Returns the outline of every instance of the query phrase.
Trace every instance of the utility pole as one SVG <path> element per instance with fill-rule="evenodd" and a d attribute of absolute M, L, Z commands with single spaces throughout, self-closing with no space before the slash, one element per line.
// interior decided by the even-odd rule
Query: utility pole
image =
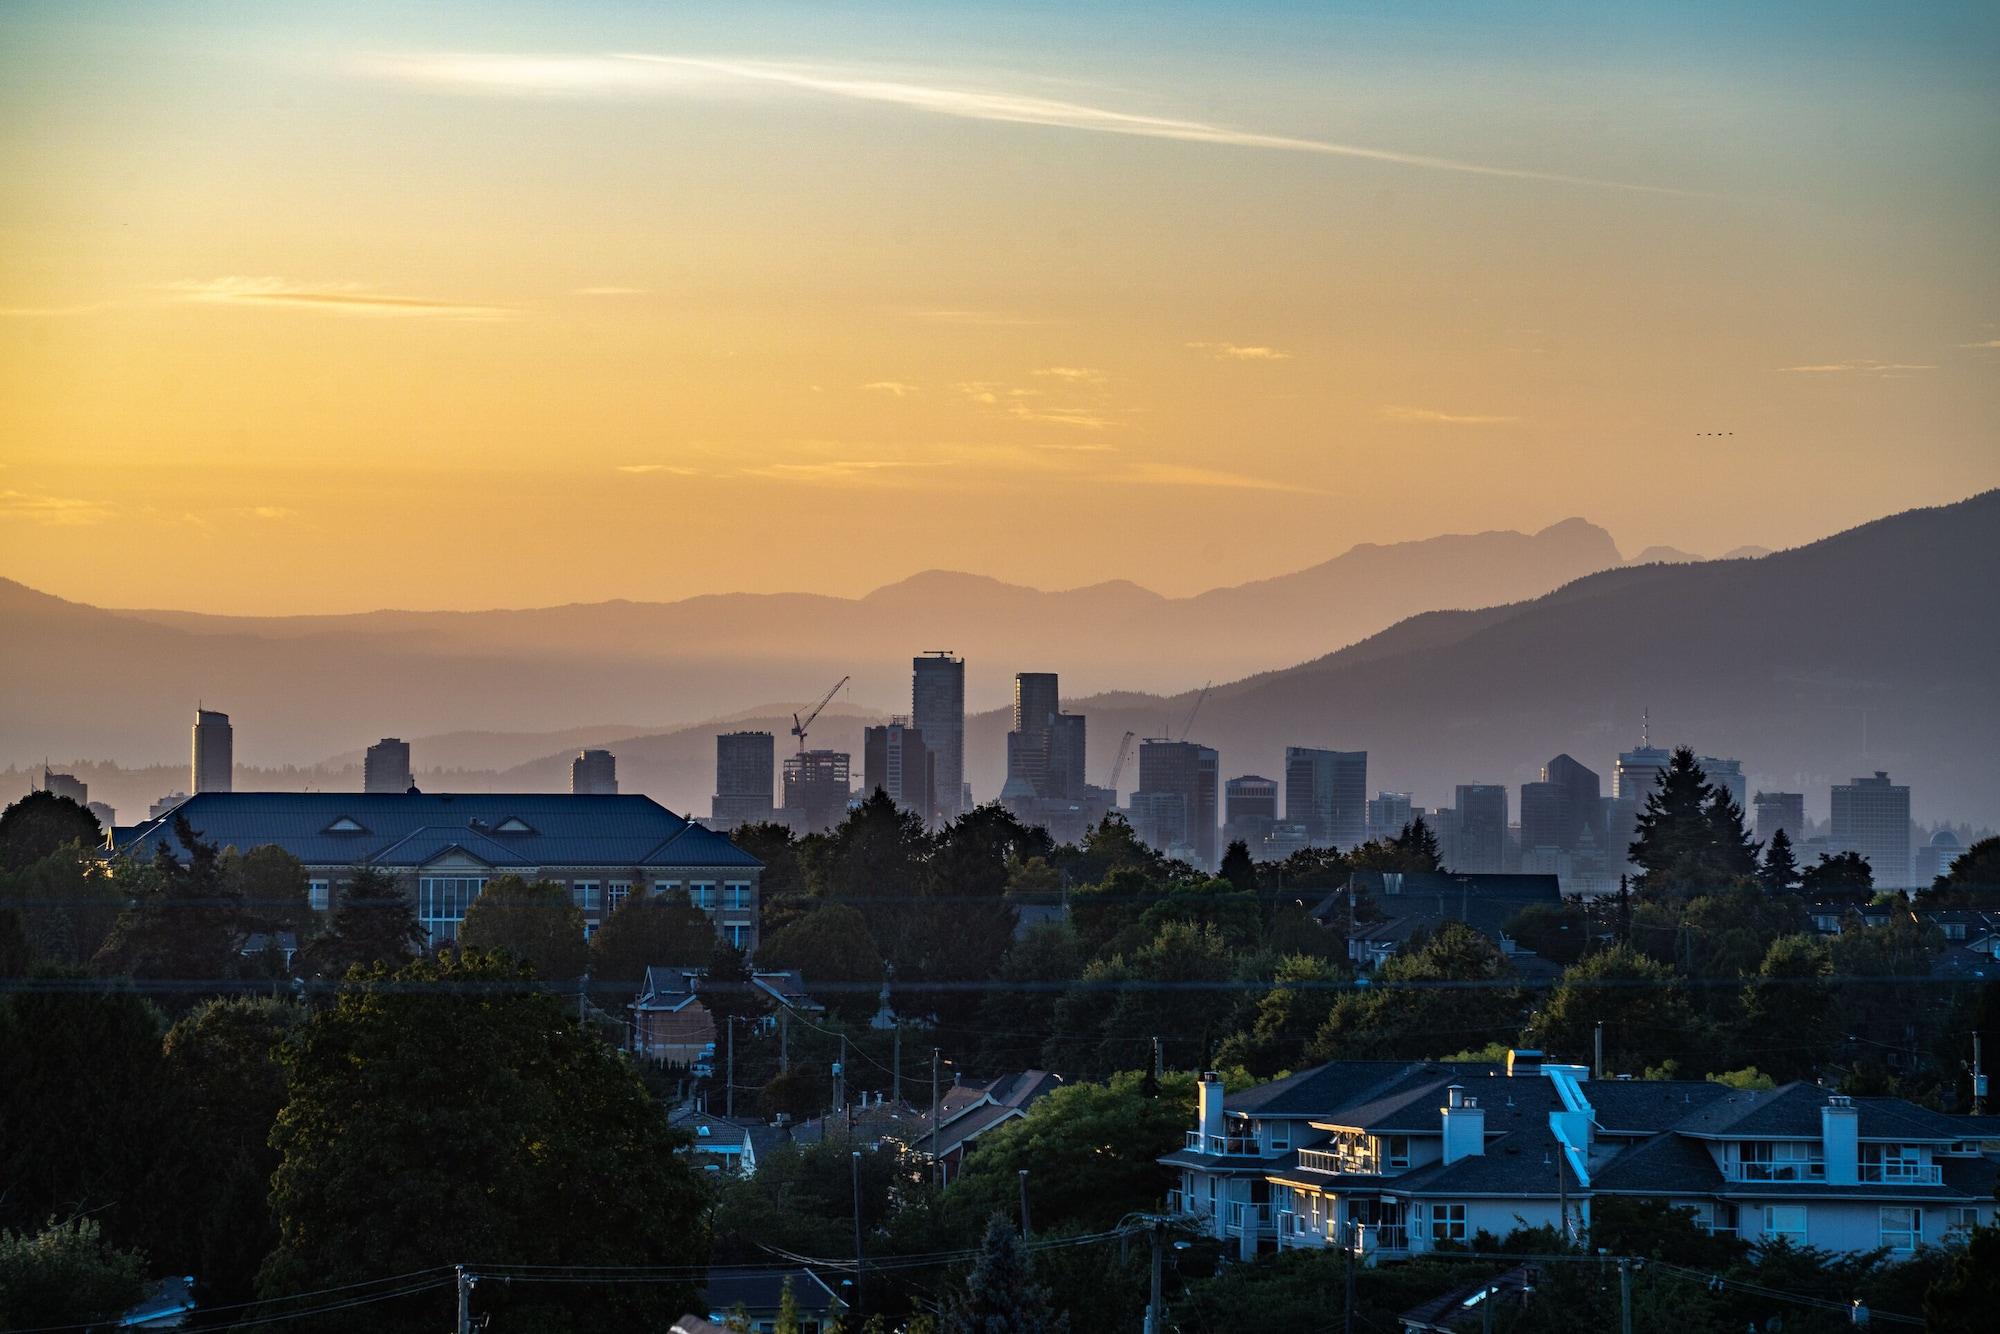
<path fill-rule="evenodd" d="M 942 1167 L 939 1146 L 940 1066 L 941 1049 L 933 1047 L 930 1119 L 930 1143 L 933 1184 L 942 1187 Z"/>
<path fill-rule="evenodd" d="M 893 1033 L 892 1078 L 892 1102 L 899 1108 L 902 1104 L 901 1035 L 901 1025 L 899 1019 Z"/>
<path fill-rule="evenodd" d="M 1987 1086 L 1987 1078 L 1983 1071 L 1982 1058 L 1982 1034 L 1976 1030 L 1973 1034 L 1973 1074 L 1972 1087 L 1973 1101 L 1972 1110 L 1975 1115 L 1984 1115 Z"/>
<path fill-rule="evenodd" d="M 1356 1299 L 1356 1258 L 1354 1246 L 1344 1244 L 1344 1285 L 1343 1322 L 1344 1334 L 1354 1334 L 1354 1310 Z M 1359 1240 L 1358 1224 L 1350 1224 L 1356 1227 L 1356 1244 Z M 1344 1241 L 1347 1229 L 1342 1226 L 1341 1232 Z"/>
<path fill-rule="evenodd" d="M 855 1255 L 855 1310 L 857 1317 L 861 1311 L 863 1295 L 863 1281 L 862 1266 L 863 1262 L 860 1171 L 861 1165 L 861 1153 L 854 1149 L 851 1153 L 851 1167 L 853 1187 L 853 1228 Z"/>
<path fill-rule="evenodd" d="M 1155 1218 L 1149 1225 L 1149 1236 L 1151 1244 L 1150 1297 L 1144 1326 L 1145 1334 L 1161 1334 L 1164 1329 L 1163 1310 L 1164 1223 Z"/>
<path fill-rule="evenodd" d="M 1156 1083 L 1163 1079 L 1164 1072 L 1163 1059 L 1163 1042 L 1160 1036 L 1154 1035 L 1152 1039 L 1153 1074 Z"/>
<path fill-rule="evenodd" d="M 1595 1020 L 1594 1035 L 1594 1078 L 1600 1081 L 1604 1079 L 1603 1032 L 1603 1020 Z"/>
<path fill-rule="evenodd" d="M 734 1071 L 734 1040 L 735 1014 L 730 1014 L 727 1020 L 727 1033 L 725 1079 L 725 1115 L 733 1119 Z"/>
<path fill-rule="evenodd" d="M 834 1088 L 834 1114 L 838 1115 L 846 1105 L 847 1040 L 844 1033 L 841 1038 L 840 1059 L 835 1071 Z"/>
<path fill-rule="evenodd" d="M 779 1020 L 781 1040 L 780 1067 L 781 1074 L 789 1071 L 789 1019 L 790 1011 L 788 1007 L 780 1007 Z"/>
<path fill-rule="evenodd" d="M 1629 1257 L 1620 1256 L 1618 1262 L 1620 1290 L 1621 1334 L 1632 1334 L 1633 1328 L 1632 1303 L 1632 1277 Z"/>
<path fill-rule="evenodd" d="M 471 1328 L 469 1300 L 471 1291 L 471 1279 L 462 1264 L 455 1267 L 457 1293 L 457 1334 L 470 1334 Z"/>
<path fill-rule="evenodd" d="M 1017 1171 L 1019 1186 L 1020 1208 L 1020 1228 L 1024 1246 L 1031 1237 L 1028 1191 L 1028 1183 L 1029 1173 L 1028 1169 L 1022 1168 Z"/>

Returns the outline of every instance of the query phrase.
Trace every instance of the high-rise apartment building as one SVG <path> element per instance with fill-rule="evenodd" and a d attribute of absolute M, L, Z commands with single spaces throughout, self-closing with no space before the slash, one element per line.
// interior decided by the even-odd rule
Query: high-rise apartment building
<path fill-rule="evenodd" d="M 917 815 L 929 824 L 934 812 L 935 759 L 921 732 L 898 717 L 886 725 L 864 728 L 864 794 L 871 796 L 877 789 L 887 794 L 899 808 Z"/>
<path fill-rule="evenodd" d="M 1180 798 L 1184 821 L 1184 838 L 1191 862 L 1202 869 L 1211 870 L 1217 865 L 1216 843 L 1218 819 L 1219 755 L 1214 749 L 1183 741 L 1156 739 L 1141 742 L 1139 757 L 1139 792 L 1132 798 L 1135 810 L 1140 807 L 1142 794 L 1155 806 L 1163 796 Z"/>
<path fill-rule="evenodd" d="M 1058 713 L 1051 719 L 1048 732 L 1044 795 L 1051 798 L 1075 801 L 1084 799 L 1087 783 L 1085 765 L 1086 737 L 1086 717 L 1080 714 Z"/>
<path fill-rule="evenodd" d="M 1242 840 L 1255 856 L 1279 817 L 1279 784 L 1274 780 L 1258 775 L 1244 775 L 1227 780 L 1224 786 L 1224 845 Z"/>
<path fill-rule="evenodd" d="M 1747 813 L 1747 784 L 1740 759 L 1703 756 L 1697 760 L 1709 784 L 1727 792 L 1737 807 Z"/>
<path fill-rule="evenodd" d="M 89 806 L 88 784 L 71 774 L 52 772 L 45 765 L 39 790 L 70 800 L 80 806 Z"/>
<path fill-rule="evenodd" d="M 1537 848 L 1575 850 L 1589 832 L 1593 845 L 1598 841 L 1601 804 L 1600 776 L 1565 753 L 1557 755 L 1543 766 L 1541 781 L 1522 785 L 1520 796 L 1520 847 L 1524 853 Z"/>
<path fill-rule="evenodd" d="M 1366 837 L 1371 840 L 1392 839 L 1400 835 L 1404 827 L 1412 822 L 1414 810 L 1412 793 L 1380 791 L 1374 798 L 1369 799 L 1366 806 Z"/>
<path fill-rule="evenodd" d="M 1058 677 L 1056 673 L 1026 672 L 1016 674 L 1012 724 L 1007 743 L 1007 787 L 1015 793 L 1030 793 L 1038 797 L 1050 795 L 1049 778 L 1051 738 L 1055 720 L 1060 711 Z"/>
<path fill-rule="evenodd" d="M 1872 777 L 1857 777 L 1849 784 L 1832 787 L 1831 843 L 1836 850 L 1856 852 L 1869 861 L 1877 888 L 1908 888 L 1911 868 L 1910 820 L 1910 794 L 1908 786 L 1893 784 L 1886 771 L 1876 771 Z"/>
<path fill-rule="evenodd" d="M 1767 847 L 1778 830 L 1783 829 L 1795 848 L 1808 836 L 1804 812 L 1804 793 L 1758 791 L 1753 798 L 1754 838 Z"/>
<path fill-rule="evenodd" d="M 712 802 L 712 821 L 725 829 L 770 820 L 774 812 L 775 748 L 773 733 L 761 731 L 739 731 L 716 736 L 716 784 Z"/>
<path fill-rule="evenodd" d="M 231 792 L 233 784 L 233 733 L 228 714 L 199 708 L 192 732 L 191 789 L 196 794 L 211 792 Z"/>
<path fill-rule="evenodd" d="M 1016 673 L 1013 713 L 1013 731 L 1033 732 L 1046 728 L 1060 709 L 1057 673 L 1037 672 Z"/>
<path fill-rule="evenodd" d="M 934 651 L 913 659 L 911 725 L 922 734 L 936 758 L 934 804 L 938 821 L 948 822 L 964 812 L 964 662 L 945 651 Z"/>
<path fill-rule="evenodd" d="M 809 750 L 786 757 L 783 768 L 783 806 L 796 832 L 805 833 L 822 832 L 844 819 L 851 794 L 850 780 L 851 755 L 829 750 Z"/>
<path fill-rule="evenodd" d="M 1313 846 L 1348 849 L 1365 841 L 1367 834 L 1367 751 L 1348 752 L 1289 746 L 1285 753 L 1285 822 L 1305 826 Z"/>
<path fill-rule="evenodd" d="M 587 749 L 580 752 L 572 765 L 572 795 L 617 795 L 616 761 L 612 752 L 602 749 Z"/>
<path fill-rule="evenodd" d="M 1457 834 L 1451 870 L 1469 873 L 1499 873 L 1505 871 L 1508 824 L 1508 790 L 1502 784 L 1461 784 L 1456 787 Z"/>
<path fill-rule="evenodd" d="M 364 793 L 406 793 L 414 784 L 409 743 L 398 738 L 384 738 L 367 749 L 364 760 Z"/>

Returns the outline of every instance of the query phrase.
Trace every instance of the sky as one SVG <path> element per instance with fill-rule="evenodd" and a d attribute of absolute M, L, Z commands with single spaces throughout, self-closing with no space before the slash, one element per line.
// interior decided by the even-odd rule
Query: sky
<path fill-rule="evenodd" d="M 287 4 L 8 4 L 0 26 L 0 575 L 95 604 L 260 613 L 499 606 L 790 589 L 856 594 L 927 568 L 964 569 L 1052 589 L 1123 577 L 1174 595 L 1303 567 L 1360 543 L 1591 518 L 1625 548 L 1783 546 L 2000 483 L 2000 7 L 1977 5 L 1266 4 Z"/>

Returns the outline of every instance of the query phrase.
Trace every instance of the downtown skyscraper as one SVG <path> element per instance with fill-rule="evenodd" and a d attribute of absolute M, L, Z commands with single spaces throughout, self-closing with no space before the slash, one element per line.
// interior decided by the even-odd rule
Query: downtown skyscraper
<path fill-rule="evenodd" d="M 933 770 L 933 807 L 937 822 L 947 822 L 964 813 L 964 754 L 965 678 L 964 662 L 944 649 L 915 657 L 912 662 L 912 706 L 909 724 L 920 733 L 935 759 Z"/>

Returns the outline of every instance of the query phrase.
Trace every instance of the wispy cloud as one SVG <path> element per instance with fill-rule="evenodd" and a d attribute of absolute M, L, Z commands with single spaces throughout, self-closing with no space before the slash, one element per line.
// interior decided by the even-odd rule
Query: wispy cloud
<path fill-rule="evenodd" d="M 362 74 L 423 82 L 461 91 L 493 94 L 627 96 L 649 92 L 701 95 L 761 88 L 874 103 L 956 118 L 1231 147 L 1349 158 L 1432 171 L 1659 194 L 1686 193 L 1666 188 L 1303 137 L 1248 131 L 1192 119 L 1136 113 L 1007 90 L 982 89 L 942 82 L 914 82 L 872 70 L 768 61 L 644 53 L 552 55 L 433 53 L 370 58 L 359 63 Z"/>
<path fill-rule="evenodd" d="M 206 280 L 188 280 L 167 284 L 167 290 L 187 301 L 279 307 L 366 316 L 460 319 L 501 319 L 514 313 L 505 307 L 471 304 L 380 292 L 354 283 L 308 284 L 282 279 L 232 276 Z"/>
<path fill-rule="evenodd" d="M 2000 338 L 1996 338 L 1958 345 L 1963 348 L 1982 349 L 2000 349 Z"/>
<path fill-rule="evenodd" d="M 950 466 L 948 460 L 849 458 L 806 462 L 774 462 L 741 469 L 741 475 L 772 480 L 808 483 L 882 485 L 906 485 L 908 480 L 902 475 L 910 471 Z"/>
<path fill-rule="evenodd" d="M 877 381 L 861 385 L 862 390 L 885 393 L 901 399 L 921 392 L 917 385 L 898 381 Z"/>
<path fill-rule="evenodd" d="M 1090 368 L 1063 366 L 1051 366 L 1035 370 L 1033 374 L 1040 377 L 1049 378 L 1075 384 L 1101 384 L 1106 378 L 1102 371 Z"/>
<path fill-rule="evenodd" d="M 1027 327 L 1048 324 L 1049 320 L 1001 311 L 970 309 L 901 309 L 891 312 L 906 318 L 931 323 L 977 327 Z"/>
<path fill-rule="evenodd" d="M 1798 365 L 1779 368 L 1786 372 L 1812 374 L 1832 374 L 1897 375 L 1910 372 L 1931 370 L 1937 368 L 1932 364 L 1890 363 L 1866 359 L 1858 359 L 1832 363 Z"/>
<path fill-rule="evenodd" d="M 1186 342 L 1186 347 L 1192 350 L 1204 351 L 1220 359 L 1244 361 L 1275 361 L 1291 359 L 1292 353 L 1268 346 L 1246 345 L 1215 341 Z"/>
<path fill-rule="evenodd" d="M 29 493 L 14 489 L 0 490 L 0 518 L 21 520 L 44 526 L 60 527 L 93 525 L 113 517 L 114 507 L 94 500 Z"/>
<path fill-rule="evenodd" d="M 104 309 L 110 303 L 94 302 L 55 306 L 22 306 L 0 307 L 0 318 L 59 318 L 89 313 Z"/>
<path fill-rule="evenodd" d="M 248 517 L 271 521 L 279 521 L 297 517 L 299 511 L 290 507 L 269 504 L 243 507 L 238 512 Z"/>
<path fill-rule="evenodd" d="M 1418 424 L 1473 425 L 1491 425 L 1517 423 L 1520 419 L 1516 416 L 1455 413 L 1431 409 L 1402 406 L 1384 406 L 1376 413 L 1381 419 L 1392 422 Z"/>
<path fill-rule="evenodd" d="M 1286 480 L 1267 478 L 1196 466 L 1155 462 L 1136 462 L 1119 474 L 1122 479 L 1152 484 L 1232 490 L 1243 490 L 1322 495 L 1327 493 L 1321 489 Z"/>
<path fill-rule="evenodd" d="M 663 474 L 678 476 L 698 476 L 701 472 L 696 468 L 684 465 L 653 462 L 616 465 L 614 470 L 621 473 L 638 475 Z"/>
<path fill-rule="evenodd" d="M 1057 425 L 1095 431 L 1117 426 L 1121 423 L 1098 409 L 1085 406 L 1060 406 L 1039 404 L 1023 399 L 1018 399 L 1008 404 L 1008 413 L 1021 420 L 1040 424 Z"/>
<path fill-rule="evenodd" d="M 572 289 L 571 295 L 589 297 L 613 297 L 647 295 L 649 289 L 627 286 L 605 285 L 603 286 L 590 286 Z"/>

